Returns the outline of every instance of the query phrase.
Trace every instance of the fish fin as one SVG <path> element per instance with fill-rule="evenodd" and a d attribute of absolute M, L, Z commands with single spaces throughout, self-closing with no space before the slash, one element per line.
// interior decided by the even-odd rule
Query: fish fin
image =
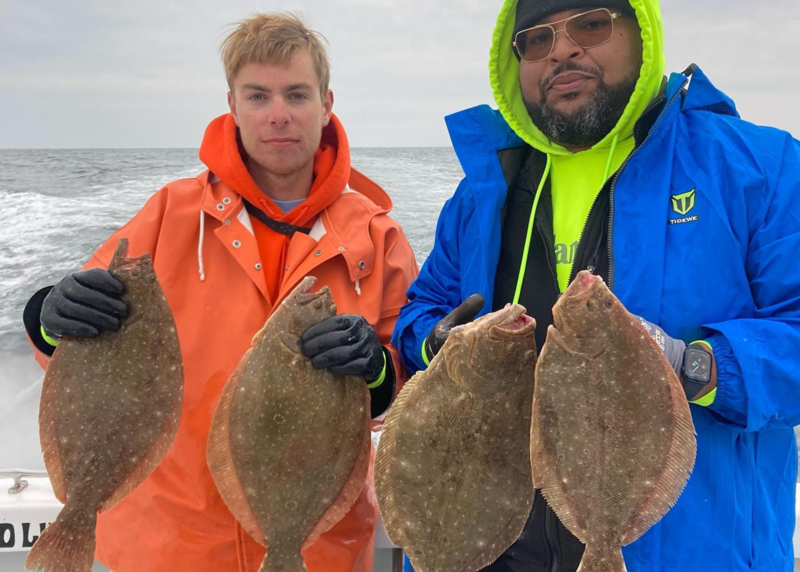
<path fill-rule="evenodd" d="M 267 542 L 242 487 L 232 455 L 230 440 L 230 413 L 238 383 L 252 349 L 247 351 L 240 361 L 238 366 L 225 385 L 212 421 L 207 448 L 207 462 L 218 491 L 231 512 L 243 528 L 251 537 L 264 546 L 267 546 Z"/>
<path fill-rule="evenodd" d="M 562 481 L 555 469 L 556 462 L 543 446 L 540 434 L 542 433 L 541 418 L 537 411 L 539 402 L 538 395 L 541 386 L 537 384 L 534 390 L 531 432 L 531 457 L 532 479 L 534 487 L 541 490 L 542 494 L 561 522 L 577 539 L 586 544 L 585 532 L 579 523 L 576 512 L 570 503 L 569 498 L 562 487 Z M 565 351 L 560 345 L 550 346 L 545 345 L 536 368 L 537 378 L 541 368 L 539 364 L 547 363 L 547 354 L 552 352 Z M 550 334 L 557 331 L 551 327 L 548 331 L 548 342 L 551 338 Z"/>
<path fill-rule="evenodd" d="M 59 366 L 57 351 L 44 377 L 42 393 L 40 401 L 39 420 L 39 429 L 40 439 L 45 465 L 56 497 L 62 504 L 66 504 L 66 482 L 64 473 L 55 417 L 56 410 L 55 405 L 55 373 Z"/>
<path fill-rule="evenodd" d="M 109 510 L 123 499 L 146 480 L 163 460 L 169 451 L 175 439 L 181 419 L 182 403 L 182 375 L 181 377 L 181 390 L 172 411 L 167 415 L 160 434 L 147 452 L 126 478 L 106 500 L 100 508 L 101 513 Z"/>
<path fill-rule="evenodd" d="M 533 447 L 531 459 L 533 469 L 533 481 L 536 487 L 540 489 L 548 504 L 556 514 L 563 525 L 582 543 L 586 544 L 585 532 L 580 525 L 576 514 L 559 482 L 558 474 L 551 467 L 555 461 L 546 457 L 539 447 Z"/>
<path fill-rule="evenodd" d="M 357 388 L 363 394 L 365 415 L 364 424 L 363 445 L 346 482 L 336 500 L 321 517 L 315 526 L 303 542 L 303 549 L 307 548 L 321 535 L 331 528 L 344 517 L 359 497 L 371 468 L 372 450 L 372 442 L 370 436 L 370 393 L 363 380 L 359 379 L 348 379 L 348 383 Z"/>
<path fill-rule="evenodd" d="M 277 559 L 273 553 L 268 551 L 263 560 L 258 572 L 308 572 L 308 570 L 301 554 L 297 553 L 295 558 L 293 558 L 291 562 L 281 561 L 276 561 Z"/>
<path fill-rule="evenodd" d="M 695 430 L 690 409 L 680 382 L 671 367 L 664 361 L 662 365 L 668 382 L 675 423 L 667 456 L 668 460 L 663 472 L 646 501 L 637 512 L 639 518 L 635 519 L 630 528 L 622 535 L 622 546 L 628 545 L 640 537 L 665 515 L 676 502 L 684 490 L 694 466 L 696 457 L 696 447 Z"/>
<path fill-rule="evenodd" d="M 617 546 L 606 546 L 596 543 L 592 543 L 587 545 L 579 566 L 576 572 L 628 572 L 621 551 Z"/>
<path fill-rule="evenodd" d="M 422 378 L 420 372 L 411 378 L 403 387 L 391 407 L 383 425 L 374 467 L 374 476 L 376 492 L 381 517 L 386 534 L 395 545 L 403 547 L 407 545 L 404 528 L 404 520 L 396 503 L 392 485 L 393 465 L 396 458 L 395 451 L 398 427 L 401 423 L 409 399 Z"/>
<path fill-rule="evenodd" d="M 73 526 L 73 519 L 61 515 L 67 511 L 62 509 L 62 513 L 44 531 L 35 543 L 27 557 L 24 566 L 28 570 L 42 570 L 46 572 L 91 572 L 94 562 L 96 514 L 90 516 L 90 527 L 85 524 L 86 514 L 79 515 L 84 521 L 83 526 Z"/>

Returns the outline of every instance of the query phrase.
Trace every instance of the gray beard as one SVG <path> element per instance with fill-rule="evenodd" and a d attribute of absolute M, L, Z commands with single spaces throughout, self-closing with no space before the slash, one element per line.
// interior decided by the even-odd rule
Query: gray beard
<path fill-rule="evenodd" d="M 610 86 L 604 82 L 601 76 L 594 97 L 579 109 L 570 113 L 559 112 L 551 103 L 546 101 L 545 89 L 538 104 L 524 99 L 527 110 L 534 124 L 552 141 L 562 146 L 574 148 L 590 148 L 603 139 L 616 125 L 634 93 L 638 77 L 638 72 L 616 85 Z"/>

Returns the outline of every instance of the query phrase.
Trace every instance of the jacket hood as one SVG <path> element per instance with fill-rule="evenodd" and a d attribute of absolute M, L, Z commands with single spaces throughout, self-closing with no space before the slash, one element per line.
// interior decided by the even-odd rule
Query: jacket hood
<path fill-rule="evenodd" d="M 542 152 L 553 155 L 569 155 L 569 151 L 548 139 L 534 124 L 529 116 L 523 101 L 519 81 L 519 62 L 512 48 L 513 34 L 518 0 L 505 0 L 495 27 L 490 55 L 490 80 L 496 102 L 503 116 L 515 133 L 527 143 Z M 643 61 L 639 79 L 632 97 L 615 128 L 602 140 L 595 145 L 594 149 L 609 147 L 615 137 L 626 138 L 632 134 L 635 123 L 659 92 L 665 69 L 662 20 L 659 0 L 629 0 L 642 30 L 643 51 Z"/>
<path fill-rule="evenodd" d="M 206 129 L 199 155 L 202 162 L 230 188 L 263 210 L 273 219 L 297 225 L 304 225 L 315 218 L 320 212 L 333 203 L 346 188 L 351 175 L 349 143 L 343 127 L 336 116 L 332 115 L 329 123 L 323 130 L 320 146 L 315 157 L 315 177 L 324 179 L 314 181 L 307 199 L 286 214 L 260 189 L 251 176 L 242 157 L 237 127 L 232 115 L 228 113 L 213 120 Z"/>

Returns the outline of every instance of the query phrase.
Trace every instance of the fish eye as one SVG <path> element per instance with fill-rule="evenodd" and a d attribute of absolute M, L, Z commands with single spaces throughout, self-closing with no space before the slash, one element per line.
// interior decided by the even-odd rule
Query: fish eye
<path fill-rule="evenodd" d="M 591 311 L 592 310 L 594 310 L 595 306 L 595 304 L 593 300 L 589 300 L 586 304 L 587 309 Z"/>
<path fill-rule="evenodd" d="M 606 300 L 604 304 L 607 309 L 609 309 L 613 306 L 613 302 L 610 300 Z"/>

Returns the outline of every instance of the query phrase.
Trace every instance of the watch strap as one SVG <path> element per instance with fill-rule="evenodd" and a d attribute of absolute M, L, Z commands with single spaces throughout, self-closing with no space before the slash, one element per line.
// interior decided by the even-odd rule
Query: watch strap
<path fill-rule="evenodd" d="M 707 384 L 707 382 L 696 381 L 682 376 L 683 387 L 686 394 L 687 398 L 691 403 L 697 395 Z"/>
<path fill-rule="evenodd" d="M 698 399 L 690 401 L 690 403 L 703 407 L 708 407 L 714 403 L 717 393 L 717 388 L 714 388 L 712 391 Z"/>
<path fill-rule="evenodd" d="M 713 356 L 713 348 L 710 343 L 705 340 L 699 340 L 692 342 L 689 344 L 690 346 L 699 344 L 705 346 Z"/>

